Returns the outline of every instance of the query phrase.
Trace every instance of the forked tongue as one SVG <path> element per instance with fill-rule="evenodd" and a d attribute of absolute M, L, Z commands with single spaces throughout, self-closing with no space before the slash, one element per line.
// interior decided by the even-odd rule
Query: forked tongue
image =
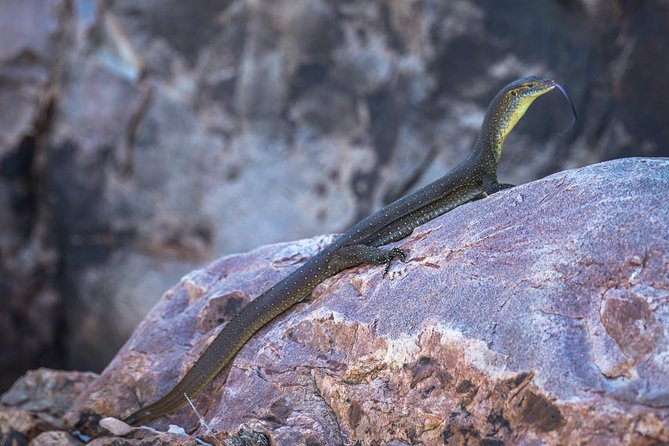
<path fill-rule="evenodd" d="M 573 103 L 568 95 L 566 91 L 560 84 L 556 83 L 555 85 L 558 89 L 563 95 L 569 104 L 571 108 L 573 115 L 573 119 L 570 125 L 564 130 L 559 134 L 563 134 L 567 131 L 576 123 L 577 119 L 577 114 Z"/>

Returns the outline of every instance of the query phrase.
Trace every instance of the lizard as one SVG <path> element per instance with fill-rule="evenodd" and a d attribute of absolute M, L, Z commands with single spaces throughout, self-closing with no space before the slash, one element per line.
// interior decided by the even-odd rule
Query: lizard
<path fill-rule="evenodd" d="M 508 83 L 492 100 L 486 112 L 471 154 L 447 174 L 426 186 L 391 203 L 352 226 L 321 251 L 307 260 L 303 265 L 242 308 L 222 329 L 179 382 L 163 397 L 124 418 L 125 422 L 132 425 L 144 424 L 174 411 L 201 392 L 234 358 L 247 341 L 260 329 L 292 306 L 304 300 L 319 283 L 343 270 L 364 264 L 386 264 L 385 275 L 394 259 L 405 260 L 405 253 L 400 248 L 384 249 L 379 247 L 406 238 L 417 227 L 467 202 L 485 197 L 513 185 L 498 183 L 496 173 L 504 141 L 535 99 L 557 87 L 566 97 L 576 118 L 574 106 L 562 87 L 553 80 L 531 76 Z"/>

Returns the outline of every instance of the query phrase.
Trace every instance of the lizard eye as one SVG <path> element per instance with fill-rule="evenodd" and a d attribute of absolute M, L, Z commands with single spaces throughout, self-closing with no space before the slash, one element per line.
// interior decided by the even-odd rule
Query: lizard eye
<path fill-rule="evenodd" d="M 512 96 L 517 96 L 518 93 L 517 90 L 512 90 L 511 92 Z"/>

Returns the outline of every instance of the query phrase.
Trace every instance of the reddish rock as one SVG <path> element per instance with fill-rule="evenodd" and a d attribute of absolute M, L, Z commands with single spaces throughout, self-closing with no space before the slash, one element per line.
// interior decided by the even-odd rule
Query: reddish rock
<path fill-rule="evenodd" d="M 80 395 L 98 375 L 92 373 L 39 369 L 27 373 L 14 383 L 12 387 L 0 397 L 0 445 L 25 445 L 32 440 L 31 445 L 70 444 L 79 444 L 70 433 L 59 430 L 65 428 L 62 417 L 69 409 L 76 397 Z"/>
<path fill-rule="evenodd" d="M 18 407 L 35 412 L 41 412 L 48 413 L 55 417 L 61 417 L 70 407 L 75 399 L 98 375 L 88 372 L 60 371 L 41 368 L 28 372 L 13 384 L 11 388 L 0 397 L 0 402 L 4 405 Z"/>
<path fill-rule="evenodd" d="M 0 444 L 15 446 L 24 445 L 28 443 L 29 439 L 33 437 L 43 430 L 49 430 L 52 426 L 45 426 L 29 411 L 21 409 L 0 407 Z"/>
<path fill-rule="evenodd" d="M 82 444 L 82 442 L 77 440 L 73 436 L 66 432 L 62 431 L 51 431 L 49 432 L 45 432 L 41 434 L 36 437 L 31 441 L 30 446 L 78 446 Z"/>
<path fill-rule="evenodd" d="M 395 263 L 385 279 L 382 266 L 363 266 L 346 271 L 320 284 L 311 297 L 262 329 L 239 353 L 228 377 L 219 376 L 194 402 L 214 432 L 235 431 L 242 422 L 271 439 L 275 445 L 312 444 L 456 444 L 486 441 L 490 444 L 657 444 L 669 442 L 669 230 L 669 159 L 623 159 L 560 173 L 461 207 L 415 230 L 412 236 L 398 243 L 408 254 L 407 263 Z M 187 276 L 164 296 L 101 376 L 78 400 L 68 418 L 73 423 L 85 412 L 122 417 L 169 391 L 218 331 L 217 325 L 228 320 L 241 306 L 291 272 L 330 240 L 330 236 L 261 248 L 249 253 L 227 257 Z M 158 429 L 173 423 L 206 436 L 190 407 L 152 423 Z"/>

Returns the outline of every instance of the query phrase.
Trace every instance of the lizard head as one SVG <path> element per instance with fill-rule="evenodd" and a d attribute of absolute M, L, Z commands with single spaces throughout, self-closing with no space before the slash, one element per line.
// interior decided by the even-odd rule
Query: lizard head
<path fill-rule="evenodd" d="M 534 76 L 530 76 L 516 80 L 505 86 L 495 97 L 488 108 L 482 130 L 487 136 L 487 144 L 492 144 L 496 159 L 499 160 L 502 145 L 506 137 L 524 115 L 534 100 L 557 87 L 564 94 L 571 106 L 575 120 L 576 114 L 574 107 L 564 89 L 552 79 L 540 79 Z"/>
<path fill-rule="evenodd" d="M 552 90 L 556 87 L 555 81 L 548 79 L 540 79 L 531 75 L 530 77 L 519 79 L 509 84 L 500 91 L 491 104 L 488 113 L 492 112 L 495 114 L 491 117 L 496 121 L 495 129 L 498 152 L 501 152 L 501 145 L 506 137 L 524 115 L 536 98 Z"/>

